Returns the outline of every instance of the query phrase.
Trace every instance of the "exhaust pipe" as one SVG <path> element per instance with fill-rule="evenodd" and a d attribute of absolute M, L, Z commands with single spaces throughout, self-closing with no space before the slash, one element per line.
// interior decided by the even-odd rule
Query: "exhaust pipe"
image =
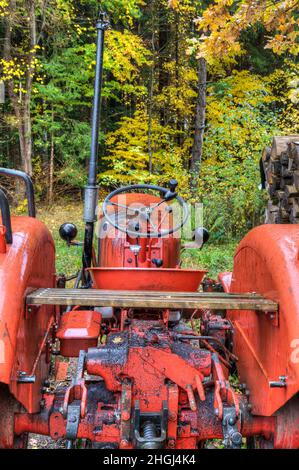
<path fill-rule="evenodd" d="M 84 212 L 85 230 L 82 261 L 83 265 L 83 284 L 87 286 L 90 279 L 85 270 L 91 266 L 94 229 L 94 224 L 97 218 L 96 214 L 96 210 L 98 198 L 97 173 L 98 167 L 98 145 L 100 118 L 101 100 L 101 93 L 103 70 L 104 32 L 109 27 L 109 23 L 105 13 L 101 13 L 96 25 L 97 31 L 97 39 L 96 62 L 92 116 L 91 147 L 90 152 L 88 182 L 84 190 Z"/>

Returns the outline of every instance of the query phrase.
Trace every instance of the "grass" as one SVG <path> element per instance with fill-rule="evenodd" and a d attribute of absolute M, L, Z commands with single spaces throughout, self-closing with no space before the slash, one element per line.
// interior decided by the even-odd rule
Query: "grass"
<path fill-rule="evenodd" d="M 38 218 L 43 221 L 51 232 L 55 242 L 56 250 L 56 272 L 71 275 L 80 269 L 81 265 L 82 251 L 82 247 L 70 246 L 70 247 L 59 237 L 59 227 L 65 222 L 72 222 L 78 227 L 78 234 L 76 238 L 79 240 L 83 240 L 84 232 L 84 223 L 82 218 L 83 214 L 83 208 L 81 203 L 67 202 L 64 204 L 59 204 L 51 207 L 43 206 L 38 207 Z"/>
<path fill-rule="evenodd" d="M 56 269 L 57 273 L 63 273 L 69 275 L 75 272 L 80 268 L 82 251 L 82 247 L 68 247 L 64 241 L 59 236 L 59 228 L 62 223 L 67 222 L 72 222 L 78 227 L 78 234 L 77 239 L 82 241 L 84 232 L 84 224 L 82 218 L 83 210 L 82 203 L 78 202 L 66 202 L 63 204 L 59 204 L 50 208 L 46 206 L 40 206 L 38 209 L 38 217 L 47 225 L 53 236 L 56 246 Z M 209 242 L 204 246 L 202 250 L 194 249 L 185 250 L 182 255 L 184 267 L 191 267 L 195 268 L 208 269 L 208 276 L 216 278 L 218 273 L 224 271 L 231 271 L 233 264 L 233 257 L 237 242 L 231 241 L 228 243 L 219 245 Z"/>
<path fill-rule="evenodd" d="M 207 269 L 208 271 L 207 275 L 212 278 L 217 278 L 218 273 L 225 271 L 231 271 L 233 267 L 233 258 L 237 243 L 235 240 L 226 244 L 215 244 L 209 241 L 201 250 L 195 249 L 189 249 L 183 252 L 182 257 L 184 267 L 189 267 Z"/>

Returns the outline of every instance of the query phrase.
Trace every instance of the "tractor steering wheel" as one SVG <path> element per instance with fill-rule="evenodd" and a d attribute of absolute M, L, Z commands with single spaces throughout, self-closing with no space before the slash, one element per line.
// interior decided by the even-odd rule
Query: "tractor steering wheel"
<path fill-rule="evenodd" d="M 173 179 L 169 183 L 169 189 L 154 185 L 146 184 L 141 184 L 129 185 L 112 191 L 105 199 L 102 206 L 103 214 L 108 222 L 118 230 L 134 238 L 160 238 L 171 234 L 179 230 L 187 221 L 189 214 L 188 206 L 184 200 L 176 192 L 177 181 Z M 174 227 L 168 230 L 161 230 L 152 223 L 151 216 L 157 207 L 158 208 L 162 203 L 166 203 L 175 199 L 178 201 L 183 211 L 181 222 Z M 124 204 L 120 204 L 111 200 L 115 196 L 132 191 L 133 190 L 139 192 L 139 190 L 152 190 L 160 193 L 162 200 L 150 206 L 146 206 L 141 208 L 137 207 L 128 206 Z M 150 224 L 150 228 L 145 232 L 139 232 L 140 228 L 138 223 L 133 229 L 128 227 L 128 223 L 125 225 L 121 225 L 109 215 L 107 208 L 109 206 L 115 206 L 126 210 L 134 215 L 143 217 Z"/>

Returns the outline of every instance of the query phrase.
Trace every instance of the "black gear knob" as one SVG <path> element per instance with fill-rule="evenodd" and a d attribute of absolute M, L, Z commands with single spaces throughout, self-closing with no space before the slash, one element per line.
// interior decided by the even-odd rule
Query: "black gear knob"
<path fill-rule="evenodd" d="M 176 179 L 172 179 L 169 181 L 169 185 L 170 191 L 174 193 L 175 191 L 176 193 L 176 189 L 178 185 L 178 181 Z"/>
<path fill-rule="evenodd" d="M 178 183 L 176 179 L 171 179 L 169 182 L 169 189 L 164 196 L 164 200 L 168 202 L 169 201 L 173 200 L 177 195 L 176 189 L 178 185 Z"/>
<path fill-rule="evenodd" d="M 67 223 L 62 224 L 59 229 L 59 233 L 60 237 L 64 240 L 69 244 L 71 244 L 72 240 L 74 240 L 77 235 L 77 228 L 74 224 L 70 223 L 67 222 Z"/>
<path fill-rule="evenodd" d="M 198 227 L 194 230 L 192 239 L 195 241 L 199 248 L 201 248 L 209 239 L 210 235 L 207 229 L 203 227 Z"/>

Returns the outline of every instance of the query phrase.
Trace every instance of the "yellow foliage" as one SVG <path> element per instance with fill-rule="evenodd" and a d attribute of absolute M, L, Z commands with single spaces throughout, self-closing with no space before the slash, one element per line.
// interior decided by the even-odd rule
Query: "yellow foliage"
<path fill-rule="evenodd" d="M 109 155 L 104 158 L 109 162 L 110 169 L 100 175 L 103 183 L 116 185 L 120 183 L 125 184 L 134 182 L 145 183 L 145 182 L 162 184 L 174 176 L 180 179 L 180 191 L 187 191 L 188 183 L 188 173 L 184 169 L 184 160 L 186 153 L 186 146 L 180 147 L 174 144 L 174 138 L 177 132 L 169 126 L 162 126 L 155 117 L 151 124 L 151 143 L 149 147 L 149 122 L 147 112 L 143 109 L 137 110 L 132 118 L 124 117 L 119 124 L 119 128 L 115 131 L 108 134 L 106 140 L 106 147 Z M 149 171 L 150 151 L 152 155 L 152 160 L 153 170 L 152 175 Z"/>
<path fill-rule="evenodd" d="M 178 0 L 168 0 L 168 5 L 170 8 L 177 9 L 179 7 L 180 1 Z"/>
<path fill-rule="evenodd" d="M 282 0 L 274 2 L 249 0 L 234 2 L 231 0 L 216 0 L 203 11 L 202 16 L 196 19 L 196 23 L 201 35 L 198 45 L 198 57 L 205 57 L 211 66 L 217 66 L 217 60 L 227 64 L 234 63 L 234 58 L 244 53 L 240 43 L 240 38 L 241 32 L 258 23 L 263 25 L 269 33 L 273 33 L 273 37 L 269 37 L 268 41 L 265 47 L 271 49 L 277 54 L 282 54 L 287 52 L 296 56 L 299 52 L 299 36 L 298 3 L 294 0 Z M 180 1 L 176 0 L 175 3 L 176 9 Z"/>
<path fill-rule="evenodd" d="M 9 3 L 8 0 L 0 0 L 0 18 L 6 16 L 7 14 L 7 10 L 6 10 L 8 6 Z"/>
<path fill-rule="evenodd" d="M 23 199 L 25 200 L 20 201 L 18 205 L 15 210 L 16 214 L 23 214 L 27 212 L 27 208 L 28 202 L 27 204 L 27 199 Z"/>
<path fill-rule="evenodd" d="M 116 80 L 122 83 L 132 82 L 138 75 L 140 71 L 140 67 L 147 65 L 150 65 L 151 54 L 145 46 L 142 39 L 128 30 L 122 32 L 115 30 L 108 30 L 106 37 L 106 44 L 104 60 L 105 62 L 105 68 L 111 71 Z"/>

